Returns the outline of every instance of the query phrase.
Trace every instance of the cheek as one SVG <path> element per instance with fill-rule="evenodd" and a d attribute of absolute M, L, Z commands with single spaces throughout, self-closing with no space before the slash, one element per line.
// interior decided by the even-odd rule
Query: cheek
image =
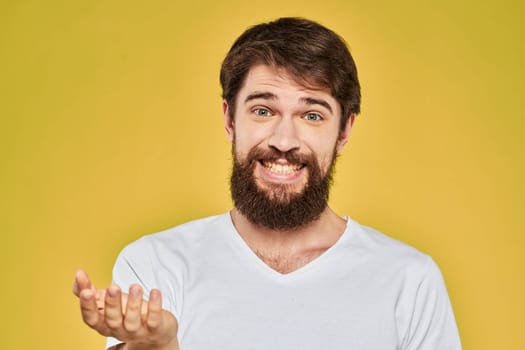
<path fill-rule="evenodd" d="M 334 153 L 332 152 L 325 154 L 321 160 L 320 158 L 320 165 L 322 170 L 325 171 L 329 168 L 332 162 Z"/>
<path fill-rule="evenodd" d="M 309 150 L 315 154 L 319 165 L 322 170 L 325 171 L 329 168 L 335 156 L 336 146 L 335 142 L 328 142 L 330 143 L 323 142 L 325 139 L 318 137 L 315 142 L 311 142 L 308 146 Z"/>
<path fill-rule="evenodd" d="M 255 138 L 250 137 L 250 135 L 236 133 L 236 136 L 234 140 L 234 150 L 236 155 L 238 159 L 245 159 L 250 151 L 254 148 L 258 146 L 258 143 Z"/>
<path fill-rule="evenodd" d="M 248 127 L 248 125 L 244 125 L 236 125 L 234 143 L 235 141 L 235 148 L 238 153 L 240 152 L 241 154 L 246 153 L 254 147 L 263 144 L 268 137 L 268 131 L 262 125 L 256 126 Z"/>

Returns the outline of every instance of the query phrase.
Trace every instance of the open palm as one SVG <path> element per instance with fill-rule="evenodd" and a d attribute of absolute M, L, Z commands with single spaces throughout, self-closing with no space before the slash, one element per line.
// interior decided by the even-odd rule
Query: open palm
<path fill-rule="evenodd" d="M 85 323 L 90 327 L 105 336 L 110 336 L 118 339 L 126 344 L 126 349 L 178 349 L 177 334 L 178 324 L 176 319 L 169 311 L 162 309 L 161 292 L 157 289 L 151 289 L 148 301 L 143 300 L 143 288 L 139 285 L 131 285 L 128 294 L 122 292 L 119 286 L 111 285 L 105 290 L 95 288 L 83 270 L 78 270 L 75 275 L 75 281 L 72 292 L 79 298 L 82 317 Z"/>

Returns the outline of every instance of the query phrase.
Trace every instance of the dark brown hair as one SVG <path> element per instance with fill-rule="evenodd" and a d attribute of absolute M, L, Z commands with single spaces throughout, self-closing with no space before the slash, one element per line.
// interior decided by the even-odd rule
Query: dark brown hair
<path fill-rule="evenodd" d="M 351 114 L 358 114 L 360 110 L 360 88 L 355 63 L 343 39 L 331 30 L 315 22 L 306 19 L 296 18 L 281 18 L 274 21 L 257 25 L 248 29 L 236 40 L 223 62 L 220 74 L 220 80 L 223 91 L 223 97 L 229 105 L 231 115 L 234 116 L 236 97 L 242 85 L 249 70 L 253 65 L 262 63 L 279 68 L 283 68 L 296 79 L 299 84 L 314 88 L 327 88 L 340 104 L 342 109 L 341 128 L 344 128 Z"/>

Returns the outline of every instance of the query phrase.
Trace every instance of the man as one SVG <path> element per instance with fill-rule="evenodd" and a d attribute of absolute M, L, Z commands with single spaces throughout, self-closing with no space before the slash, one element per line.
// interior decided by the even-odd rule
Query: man
<path fill-rule="evenodd" d="M 108 346 L 115 349 L 175 349 L 194 350 L 226 349 L 230 350 L 265 349 L 287 350 L 300 349 L 461 349 L 457 329 L 441 274 L 431 258 L 378 232 L 337 215 L 326 205 L 336 156 L 343 150 L 360 107 L 360 89 L 354 62 L 341 38 L 325 27 L 304 19 L 283 18 L 250 28 L 235 42 L 223 63 L 220 78 L 223 91 L 223 107 L 226 132 L 233 145 L 234 164 L 231 179 L 231 192 L 235 207 L 230 213 L 199 220 L 138 240 L 125 248 L 118 257 L 113 273 L 114 284 L 106 290 L 96 290 L 82 270 L 77 271 L 74 292 L 80 299 L 83 320 L 92 328 L 109 338 Z"/>

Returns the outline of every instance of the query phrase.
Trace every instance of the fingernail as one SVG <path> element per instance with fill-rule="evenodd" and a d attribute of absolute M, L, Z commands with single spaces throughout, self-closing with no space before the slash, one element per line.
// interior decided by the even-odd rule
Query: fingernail
<path fill-rule="evenodd" d="M 133 297 L 138 297 L 140 294 L 140 288 L 137 286 L 132 286 L 130 289 L 130 295 Z"/>
<path fill-rule="evenodd" d="M 111 297 L 116 297 L 118 293 L 118 290 L 115 288 L 111 286 L 107 289 L 108 296 L 109 295 Z"/>
<path fill-rule="evenodd" d="M 150 294 L 150 298 L 149 299 L 153 301 L 155 301 L 159 300 L 160 296 L 158 291 L 154 290 L 152 290 Z"/>

